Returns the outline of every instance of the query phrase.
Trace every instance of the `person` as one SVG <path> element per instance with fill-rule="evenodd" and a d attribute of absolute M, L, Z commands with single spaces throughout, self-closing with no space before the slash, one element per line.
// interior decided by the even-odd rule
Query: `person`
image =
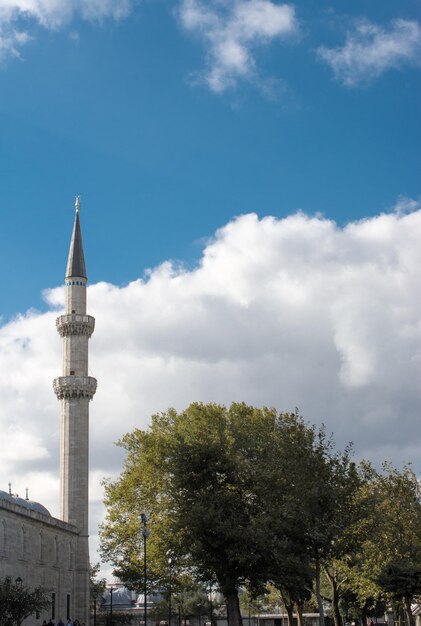
<path fill-rule="evenodd" d="M 61 618 L 59 618 L 59 620 L 57 624 L 57 626 L 65 626 L 65 625 Z"/>

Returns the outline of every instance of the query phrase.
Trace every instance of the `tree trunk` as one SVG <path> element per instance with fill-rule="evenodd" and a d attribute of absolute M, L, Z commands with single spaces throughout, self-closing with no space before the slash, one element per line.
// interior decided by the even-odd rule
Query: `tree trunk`
<path fill-rule="evenodd" d="M 324 570 L 331 584 L 332 594 L 332 612 L 335 626 L 342 626 L 342 618 L 340 614 L 339 607 L 339 598 L 338 587 L 335 578 L 329 571 L 325 566 Z"/>
<path fill-rule="evenodd" d="M 297 602 L 296 604 L 297 618 L 297 626 L 304 626 L 303 609 L 303 605 L 301 602 Z"/>
<path fill-rule="evenodd" d="M 411 603 L 410 598 L 406 597 L 404 599 L 403 597 L 405 609 L 405 614 L 406 618 L 407 626 L 415 626 L 415 621 L 411 608 Z"/>
<path fill-rule="evenodd" d="M 321 596 L 320 585 L 320 563 L 318 557 L 316 557 L 316 562 L 315 585 L 315 593 L 318 607 L 319 615 L 319 622 L 320 626 L 324 626 L 324 613 L 323 604 Z"/>
<path fill-rule="evenodd" d="M 288 595 L 281 590 L 283 589 L 280 589 L 281 597 L 287 613 L 288 626 L 294 626 L 293 623 L 293 604 L 289 599 L 289 593 Z"/>
<path fill-rule="evenodd" d="M 243 626 L 239 603 L 238 592 L 236 588 L 232 587 L 232 588 L 223 590 L 226 605 L 228 626 Z"/>
<path fill-rule="evenodd" d="M 294 626 L 293 623 L 293 607 L 292 605 L 288 603 L 289 604 L 285 604 L 285 608 L 287 613 L 287 616 L 288 626 Z"/>

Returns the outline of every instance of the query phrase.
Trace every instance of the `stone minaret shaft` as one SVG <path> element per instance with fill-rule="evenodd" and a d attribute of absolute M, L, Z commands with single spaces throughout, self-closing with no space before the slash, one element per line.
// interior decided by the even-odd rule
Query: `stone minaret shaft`
<path fill-rule="evenodd" d="M 56 394 L 61 403 L 60 480 L 60 511 L 61 519 L 76 527 L 78 534 L 74 557 L 75 567 L 75 581 L 74 593 L 67 596 L 71 603 L 70 611 L 78 618 L 80 623 L 89 624 L 90 597 L 89 592 L 89 543 L 88 539 L 89 477 L 89 403 L 96 391 L 97 381 L 88 375 L 88 341 L 94 330 L 95 322 L 94 318 L 86 314 L 86 287 L 87 279 L 83 249 L 79 215 L 79 203 L 77 199 L 75 218 L 65 278 L 65 314 L 58 317 L 56 321 L 57 329 L 63 340 L 63 357 L 62 376 L 54 380 L 53 385 Z"/>
<path fill-rule="evenodd" d="M 86 314 L 86 285 L 87 281 L 79 216 L 79 205 L 77 200 L 75 218 L 65 279 L 65 314 L 58 317 L 56 323 L 58 331 L 63 340 L 63 367 L 62 376 L 54 380 L 54 390 L 61 403 L 60 487 L 60 501 L 61 519 L 77 526 L 81 537 L 88 537 L 89 428 L 89 403 L 96 391 L 97 381 L 88 375 L 88 341 L 94 330 L 95 322 L 94 318 Z"/>

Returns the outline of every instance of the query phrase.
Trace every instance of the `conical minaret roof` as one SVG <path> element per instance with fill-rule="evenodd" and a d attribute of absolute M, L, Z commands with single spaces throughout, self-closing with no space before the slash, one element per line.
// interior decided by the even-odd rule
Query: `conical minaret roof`
<path fill-rule="evenodd" d="M 70 246 L 67 266 L 66 271 L 66 278 L 77 277 L 87 278 L 83 248 L 78 206 L 79 206 L 77 201 L 76 208 L 76 212 L 74 224 Z"/>

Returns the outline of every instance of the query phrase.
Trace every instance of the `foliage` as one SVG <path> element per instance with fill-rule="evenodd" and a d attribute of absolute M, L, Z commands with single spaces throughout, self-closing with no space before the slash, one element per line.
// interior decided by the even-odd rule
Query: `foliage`
<path fill-rule="evenodd" d="M 402 560 L 391 563 L 385 567 L 379 576 L 378 581 L 380 585 L 385 592 L 389 593 L 393 600 L 398 601 L 404 598 L 408 598 L 411 602 L 415 596 L 421 594 L 421 569 L 420 564 L 416 565 L 407 561 Z"/>
<path fill-rule="evenodd" d="M 0 580 L 0 626 L 19 626 L 22 621 L 31 615 L 45 610 L 50 606 L 51 602 L 43 588 L 38 586 L 32 590 L 24 585 L 20 582 L 13 581 L 11 577 L 8 576 Z"/>
<path fill-rule="evenodd" d="M 119 611 L 120 610 L 113 611 L 112 624 L 111 623 L 111 616 L 109 611 L 100 610 L 96 617 L 97 626 L 125 626 L 133 624 L 133 615 L 131 612 Z"/>
<path fill-rule="evenodd" d="M 100 563 L 90 565 L 90 597 L 92 602 L 94 601 L 99 605 L 106 588 L 106 579 L 104 578 L 98 579 L 97 576 L 99 572 L 100 568 Z"/>
<path fill-rule="evenodd" d="M 404 467 L 402 471 L 398 471 L 389 464 L 384 464 L 382 472 L 377 472 L 366 462 L 360 465 L 361 482 L 359 488 L 355 493 L 351 508 L 351 524 L 344 530 L 340 542 L 347 549 L 329 563 L 328 567 L 333 572 L 338 585 L 342 610 L 347 614 L 358 616 L 365 625 L 368 615 L 381 613 L 385 602 L 406 607 L 406 619 L 408 625 L 412 624 L 410 605 L 417 591 L 417 572 L 421 570 L 421 508 L 418 481 L 410 467 Z"/>
<path fill-rule="evenodd" d="M 333 443 L 324 433 L 306 425 L 298 413 L 279 414 L 273 409 L 261 409 L 234 403 L 228 408 L 219 405 L 194 403 L 180 414 L 173 409 L 153 417 L 149 430 L 136 430 L 119 441 L 128 453 L 120 479 L 106 484 L 107 518 L 101 532 L 103 556 L 114 564 L 116 575 L 135 589 L 142 585 L 143 548 L 141 538 L 140 512 L 149 513 L 151 534 L 147 541 L 148 582 L 167 589 L 169 573 L 166 556 L 169 549 L 175 555 L 172 584 L 176 587 L 187 573 L 202 581 L 216 581 L 225 597 L 230 624 L 239 623 L 238 589 L 246 583 L 254 598 L 271 582 L 300 607 L 308 598 L 312 582 L 314 557 L 329 557 L 344 525 L 344 516 L 336 513 L 346 509 L 346 484 L 355 474 L 348 449 L 343 455 L 332 453 Z"/>

